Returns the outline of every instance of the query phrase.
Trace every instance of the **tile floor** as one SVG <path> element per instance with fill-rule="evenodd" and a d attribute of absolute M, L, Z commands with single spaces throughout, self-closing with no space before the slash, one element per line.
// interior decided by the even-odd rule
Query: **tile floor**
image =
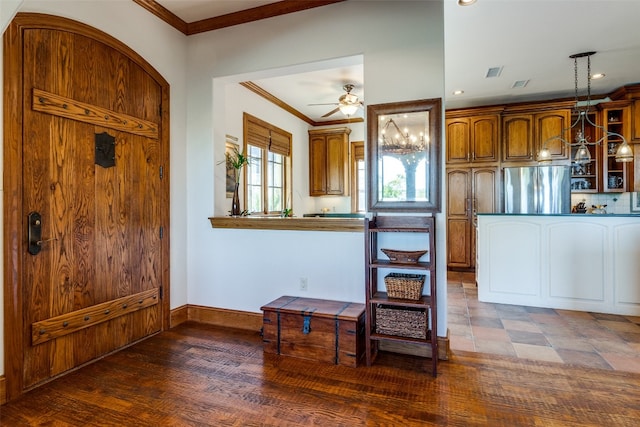
<path fill-rule="evenodd" d="M 615 315 L 478 302 L 474 274 L 449 272 L 448 277 L 448 325 L 450 332 L 450 347 L 453 352 L 460 350 L 512 356 L 521 358 L 579 365 L 603 369 L 640 373 L 640 317 Z"/>

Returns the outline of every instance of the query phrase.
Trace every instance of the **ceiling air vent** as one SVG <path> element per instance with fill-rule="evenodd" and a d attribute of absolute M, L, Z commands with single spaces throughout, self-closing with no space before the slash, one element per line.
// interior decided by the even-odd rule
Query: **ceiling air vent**
<path fill-rule="evenodd" d="M 487 70 L 486 78 L 488 78 L 496 77 L 500 76 L 503 67 L 492 67 Z"/>
<path fill-rule="evenodd" d="M 518 80 L 513 83 L 512 88 L 522 88 L 526 86 L 528 84 L 529 80 Z"/>

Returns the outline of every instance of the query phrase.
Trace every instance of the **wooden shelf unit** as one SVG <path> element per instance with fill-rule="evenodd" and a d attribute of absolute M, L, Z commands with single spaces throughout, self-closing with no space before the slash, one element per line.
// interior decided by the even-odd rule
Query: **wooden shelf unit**
<path fill-rule="evenodd" d="M 377 355 L 380 341 L 386 341 L 404 343 L 409 343 L 431 347 L 431 370 L 433 377 L 437 376 L 438 349 L 437 334 L 436 262 L 435 253 L 435 219 L 431 216 L 418 217 L 412 216 L 374 216 L 371 220 L 365 219 L 365 258 L 366 306 L 366 365 L 370 366 Z M 378 256 L 385 257 L 379 250 L 378 239 L 381 233 L 420 233 L 424 234 L 428 261 L 421 261 L 414 264 L 394 263 Z M 424 311 L 426 319 L 426 338 L 416 338 L 378 333 L 376 327 L 377 311 L 382 306 L 399 309 Z M 425 273 L 426 277 L 422 297 L 417 300 L 390 298 L 387 293 L 379 289 L 378 278 L 380 269 L 389 270 L 410 274 Z"/>

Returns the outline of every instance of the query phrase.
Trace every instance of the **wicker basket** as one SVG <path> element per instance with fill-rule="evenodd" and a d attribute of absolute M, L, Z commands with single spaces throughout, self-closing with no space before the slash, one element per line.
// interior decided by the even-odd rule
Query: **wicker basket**
<path fill-rule="evenodd" d="M 390 249 L 384 249 L 380 249 L 389 259 L 391 263 L 406 264 L 413 264 L 417 263 L 421 256 L 422 256 L 428 252 L 427 250 L 406 251 Z"/>
<path fill-rule="evenodd" d="M 394 273 L 389 273 L 384 279 L 388 297 L 393 298 L 412 300 L 419 300 L 422 295 L 423 286 L 425 281 L 425 275 Z"/>
<path fill-rule="evenodd" d="M 429 337 L 427 325 L 427 314 L 424 309 L 405 307 L 401 308 L 383 305 L 377 305 L 376 310 L 376 333 L 403 337 L 425 339 Z"/>

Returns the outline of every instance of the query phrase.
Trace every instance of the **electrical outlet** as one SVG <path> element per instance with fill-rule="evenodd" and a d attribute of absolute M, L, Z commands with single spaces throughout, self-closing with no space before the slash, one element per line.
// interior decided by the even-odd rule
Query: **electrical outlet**
<path fill-rule="evenodd" d="M 307 291 L 308 287 L 308 281 L 306 277 L 301 277 L 300 280 L 300 290 L 305 291 Z"/>

